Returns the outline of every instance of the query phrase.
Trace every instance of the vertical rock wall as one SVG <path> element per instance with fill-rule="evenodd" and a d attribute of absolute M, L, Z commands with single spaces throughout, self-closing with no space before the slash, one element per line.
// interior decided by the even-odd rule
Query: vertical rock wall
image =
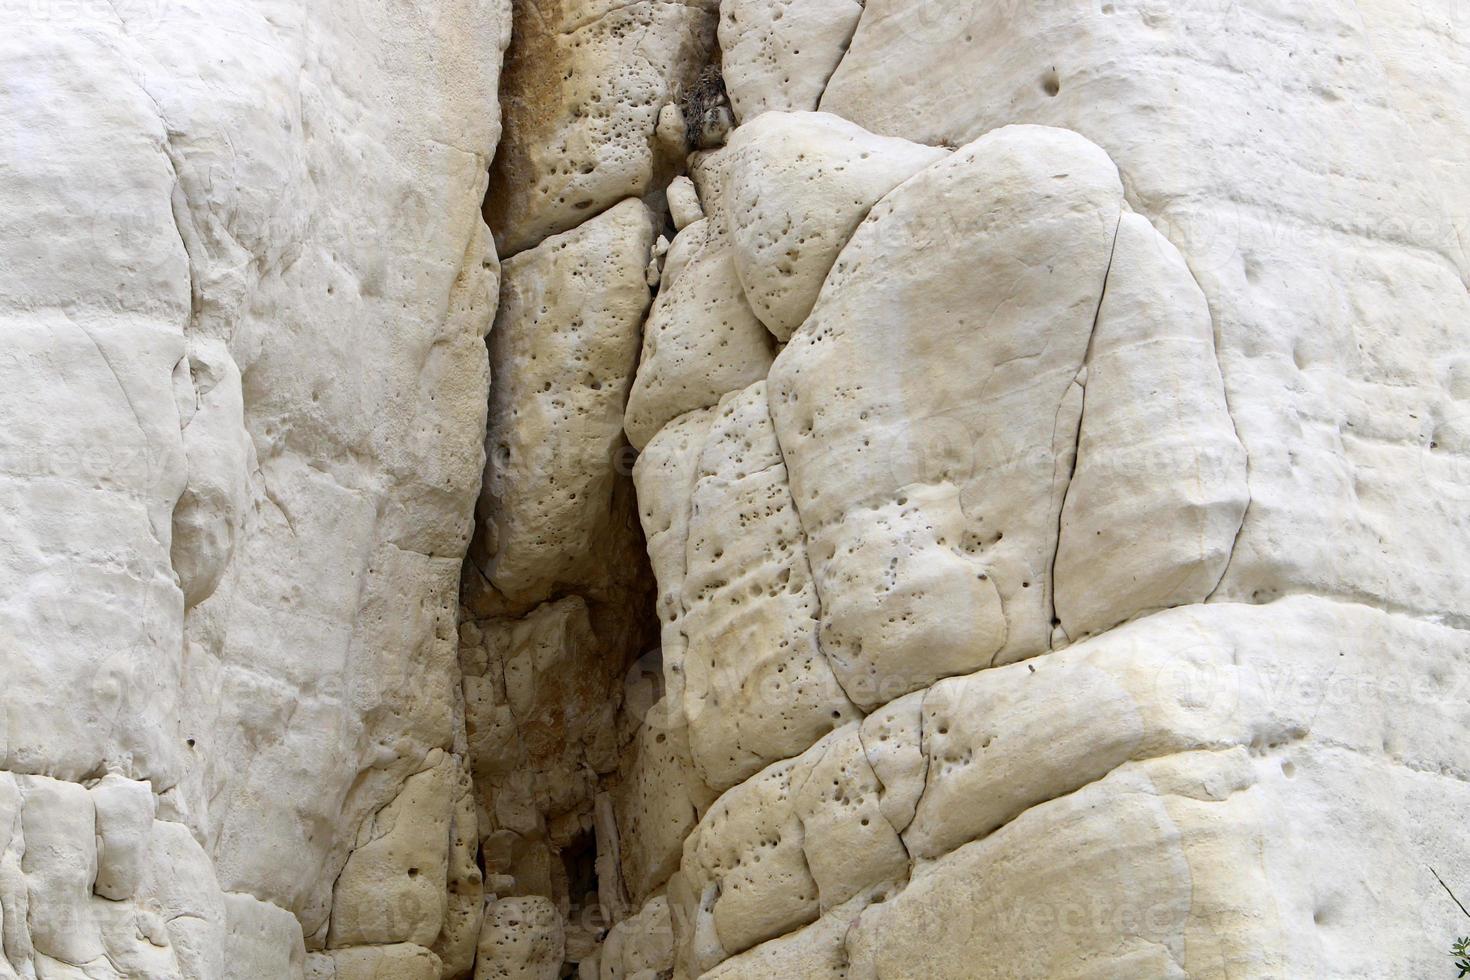
<path fill-rule="evenodd" d="M 496 252 L 479 210 L 498 136 L 497 75 L 510 24 L 509 5 L 489 0 L 334 4 L 122 0 L 118 2 L 16 4 L 1 42 L 0 402 L 3 419 L 0 673 L 7 682 L 0 722 L 0 916 L 3 977 L 433 977 L 469 974 L 481 914 L 455 643 L 456 591 L 481 473 L 487 378 L 483 341 L 497 302 Z"/>
<path fill-rule="evenodd" d="M 1466 606 L 1467 194 L 1470 25 L 1452 0 L 1003 3 L 989 0 L 441 0 L 418 4 L 57 0 L 23 5 L 0 47 L 0 408 L 0 610 L 0 978 L 692 978 L 1424 977 L 1442 972 L 1458 914 L 1423 867 L 1470 882 L 1465 842 Z"/>
<path fill-rule="evenodd" d="M 1465 877 L 1460 729 L 1467 654 L 1456 543 L 1464 536 L 1460 382 L 1467 315 L 1462 134 L 1450 107 L 1465 88 L 1466 34 L 1450 5 L 906 3 L 724 2 L 717 37 L 735 128 L 727 141 L 705 124 L 720 113 L 698 103 L 691 150 L 666 196 L 668 237 L 624 420 L 662 625 L 656 702 L 628 700 L 641 726 L 607 774 L 618 848 L 599 837 L 602 872 L 618 869 L 627 910 L 583 975 L 700 977 L 1423 976 L 1438 970 L 1457 914 L 1423 866 Z"/>

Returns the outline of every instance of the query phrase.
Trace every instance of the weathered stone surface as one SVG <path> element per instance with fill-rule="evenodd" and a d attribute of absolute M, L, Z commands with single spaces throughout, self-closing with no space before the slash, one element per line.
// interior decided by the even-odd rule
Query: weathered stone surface
<path fill-rule="evenodd" d="M 767 113 L 739 129 L 729 145 L 729 180 L 724 189 L 736 269 L 751 307 L 779 341 L 786 342 L 811 311 L 836 258 L 876 202 L 904 180 L 945 156 L 944 150 L 876 136 L 836 116 L 816 113 Z"/>
<path fill-rule="evenodd" d="M 653 243 L 653 217 L 642 203 L 629 199 L 568 233 L 552 238 L 504 263 L 501 305 L 490 340 L 492 379 L 485 480 L 479 505 L 475 560 L 509 612 L 519 613 L 564 589 L 608 592 L 622 562 L 640 546 L 630 532 L 631 502 L 615 498 L 627 482 L 618 480 L 623 409 L 637 364 L 641 324 L 651 302 L 645 274 Z"/>
<path fill-rule="evenodd" d="M 401 794 L 363 825 L 352 852 L 334 887 L 333 921 L 327 937 L 329 947 L 409 943 L 425 947 L 432 945 L 443 926 L 446 909 L 449 827 L 451 817 L 452 761 L 438 748 L 425 760 L 427 768 L 406 780 Z"/>
<path fill-rule="evenodd" d="M 1446 680 L 1470 652 L 1460 631 L 1357 606 L 1304 597 L 1262 607 L 1230 603 L 1187 607 L 1151 616 L 1042 659 L 943 681 L 923 696 L 921 724 L 890 736 L 924 757 L 916 813 L 889 860 L 875 835 L 887 790 L 860 754 L 868 743 L 849 727 L 721 797 L 685 848 L 682 895 L 716 895 L 709 908 L 689 907 L 683 942 L 693 942 L 701 915 L 710 916 L 722 943 L 700 968 L 749 945 L 748 931 L 780 936 L 816 916 L 816 897 L 792 905 L 790 896 L 814 891 L 796 869 L 811 868 L 825 908 L 830 886 L 834 901 L 897 888 L 903 896 L 868 913 L 846 941 L 854 962 L 879 961 L 878 976 L 905 975 L 903 964 L 919 963 L 958 978 L 975 962 L 985 975 L 1004 976 L 1008 963 L 1042 955 L 1034 975 L 1047 976 L 1071 937 L 1088 949 L 1106 947 L 1099 937 L 1128 929 L 1116 916 L 1151 920 L 1151 942 L 1172 951 L 1163 961 L 1152 948 L 1121 949 L 1120 964 L 1178 962 L 1184 975 L 1211 974 L 1217 961 L 1291 973 L 1312 956 L 1289 942 L 1313 917 L 1312 882 L 1292 877 L 1329 833 L 1334 847 L 1354 848 L 1345 835 L 1364 820 L 1363 801 L 1333 786 L 1343 774 L 1426 801 L 1439 781 L 1463 765 L 1437 732 L 1458 722 L 1462 709 L 1437 701 L 1436 680 L 1383 697 L 1379 669 L 1404 678 L 1428 669 Z M 1295 800 L 1335 829 L 1274 839 L 1263 867 L 1240 856 L 1265 846 L 1271 821 Z M 1419 929 L 1417 899 L 1378 913 L 1407 944 Z M 1406 711 L 1420 720 L 1418 734 L 1391 737 L 1392 758 L 1381 759 L 1384 726 Z M 1044 873 L 978 870 L 1034 860 L 1040 852 L 1063 866 Z M 1342 907 L 1377 902 L 1369 888 L 1338 890 Z M 956 902 L 953 922 L 932 922 L 943 895 Z M 1403 881 L 1407 892 L 1430 899 L 1430 882 Z M 1260 904 L 1267 879 L 1282 905 Z M 1386 644 L 1396 652 L 1389 662 L 1377 661 Z M 897 932 L 912 938 L 891 952 Z M 1375 850 L 1366 863 L 1393 860 Z M 918 863 L 908 884 L 909 856 Z"/>
<path fill-rule="evenodd" d="M 561 973 L 564 951 L 563 920 L 550 901 L 542 897 L 500 899 L 487 908 L 485 926 L 480 939 L 474 980 L 557 980 Z"/>
<path fill-rule="evenodd" d="M 850 697 L 862 707 L 876 706 L 944 676 L 1047 651 L 1051 632 L 1051 565 L 1081 409 L 1080 373 L 1101 298 L 1123 197 L 1116 170 L 1101 152 L 1072 133 L 1013 126 L 988 135 L 910 179 L 877 205 L 837 261 L 816 309 L 777 360 L 770 379 L 771 406 L 822 602 L 822 643 Z"/>
<path fill-rule="evenodd" d="M 0 47 L 0 653 L 0 980 L 128 976 L 167 980 L 607 978 L 1428 977 L 1443 971 L 1462 915 L 1425 867 L 1465 883 L 1467 612 L 1470 266 L 1464 243 L 1470 169 L 1470 32 L 1455 0 L 1054 4 L 823 0 L 450 0 L 415 4 L 126 0 L 13 9 Z"/>
<path fill-rule="evenodd" d="M 97 864 L 94 891 L 104 898 L 121 901 L 134 895 L 141 881 L 148 859 L 148 845 L 157 804 L 148 785 L 109 774 L 90 790 L 95 818 Z"/>
<path fill-rule="evenodd" d="M 692 180 L 686 176 L 679 176 L 671 183 L 666 192 L 671 219 L 674 223 L 676 229 L 680 230 L 704 217 L 697 190 Z"/>
<path fill-rule="evenodd" d="M 677 867 L 684 841 L 715 794 L 705 785 L 693 762 L 685 703 L 685 667 L 687 639 L 681 622 L 685 611 L 683 596 L 692 495 L 704 446 L 715 417 L 714 408 L 688 412 L 660 430 L 638 458 L 633 473 L 650 560 L 659 588 L 656 605 L 661 627 L 659 656 L 636 668 L 651 675 L 651 692 L 644 705 L 631 707 L 640 731 L 623 763 L 620 781 L 614 792 L 625 884 L 634 903 L 641 902 L 667 881 Z"/>
<path fill-rule="evenodd" d="M 618 923 L 610 931 L 602 949 L 599 974 L 600 980 L 654 980 L 659 974 L 671 971 L 674 965 L 674 935 L 667 897 L 659 896 L 649 901 L 637 915 Z"/>
<path fill-rule="evenodd" d="M 680 627 L 688 639 L 684 657 L 684 703 L 693 760 L 706 784 L 722 791 L 771 762 L 794 756 L 822 735 L 857 715 L 817 643 L 819 606 L 802 533 L 770 415 L 764 382 L 723 399 L 710 427 L 696 473 L 688 525 Z"/>
<path fill-rule="evenodd" d="M 864 7 L 861 0 L 723 0 L 720 6 L 719 36 L 724 77 L 736 119 L 745 123 L 766 110 L 814 110 L 817 106 L 828 80 L 846 50 Z"/>
<path fill-rule="evenodd" d="M 500 833 L 510 849 L 503 859 L 487 860 L 487 871 L 515 877 L 515 894 L 570 899 L 554 855 L 583 830 L 579 817 L 590 818 L 599 773 L 609 773 L 617 766 L 617 734 L 614 719 L 621 676 L 616 664 L 607 664 L 604 649 L 592 629 L 587 604 L 577 596 L 541 605 L 524 619 L 483 621 L 463 625 L 461 655 L 464 676 L 466 732 L 480 815 L 478 829 L 483 845 Z"/>
<path fill-rule="evenodd" d="M 632 4 L 607 0 L 552 0 L 516 5 L 512 43 L 506 61 L 505 135 L 498 154 L 486 212 L 501 253 L 508 256 L 536 244 L 549 235 L 569 230 L 624 198 L 643 196 L 673 161 L 659 160 L 653 140 L 661 109 L 693 84 L 715 41 L 718 0 L 635 0 Z"/>
<path fill-rule="evenodd" d="M 928 142 L 963 142 L 1000 125 L 1022 122 L 1070 127 L 1105 148 L 1127 176 L 1131 204 L 1178 246 L 1209 302 L 1228 402 L 1250 462 L 1250 508 L 1218 597 L 1259 600 L 1306 590 L 1461 621 L 1465 582 L 1442 556 L 1463 548 L 1470 526 L 1452 505 L 1464 499 L 1462 327 L 1470 315 L 1464 224 L 1467 159 L 1463 134 L 1440 108 L 1470 89 L 1470 71 L 1453 51 L 1466 39 L 1462 17 L 1444 0 L 1416 5 L 1375 2 L 1363 12 L 1327 5 L 1202 3 L 1175 9 L 1130 2 L 1088 7 L 965 1 L 939 5 L 873 0 L 821 106 L 878 132 Z M 1424 79 L 1425 64 L 1437 65 L 1435 82 Z"/>
<path fill-rule="evenodd" d="M 5 419 L 0 484 L 6 551 L 0 558 L 0 671 L 8 681 L 0 728 L 0 769 L 38 780 L 1 870 L 7 970 L 21 976 L 295 977 L 304 969 L 303 931 L 319 947 L 334 916 L 332 890 L 366 818 L 394 800 L 428 754 L 452 743 L 454 597 L 482 463 L 486 378 L 482 339 L 494 308 L 496 261 L 479 210 L 496 141 L 499 54 L 510 6 L 497 0 L 350 4 L 327 14 L 309 3 L 186 2 L 40 5 L 17 11 L 0 46 L 0 141 L 6 178 L 0 191 L 0 413 Z"/>
<path fill-rule="evenodd" d="M 769 977 L 800 977 L 804 980 L 845 980 L 849 977 L 850 961 L 844 941 L 857 916 L 875 896 L 863 895 L 809 926 L 772 940 L 725 961 L 705 975 L 713 980 L 762 980 Z"/>
<path fill-rule="evenodd" d="M 641 450 L 664 425 L 686 412 L 715 406 L 725 394 L 742 389 L 765 377 L 774 355 L 772 338 L 747 303 L 737 273 L 729 238 L 715 215 L 688 225 L 673 241 L 663 269 L 662 286 L 644 330 L 642 354 L 626 411 L 625 428 L 629 441 Z M 701 199 L 713 199 L 707 190 Z"/>
<path fill-rule="evenodd" d="M 1178 252 L 1141 217 L 1130 214 L 1122 217 L 1105 290 L 1084 369 L 1083 404 L 1076 463 L 1062 515 L 1055 571 L 1055 608 L 1061 627 L 1072 640 L 1103 631 L 1122 620 L 1157 609 L 1204 601 L 1218 585 L 1231 555 L 1249 499 L 1246 481 L 1246 459 L 1229 413 L 1216 357 L 1208 306 Z"/>
<path fill-rule="evenodd" d="M 411 944 L 394 944 L 381 946 L 367 946 L 327 952 L 308 956 L 306 980 L 412 980 L 434 980 L 441 975 L 442 965 L 436 956 L 428 950 Z"/>

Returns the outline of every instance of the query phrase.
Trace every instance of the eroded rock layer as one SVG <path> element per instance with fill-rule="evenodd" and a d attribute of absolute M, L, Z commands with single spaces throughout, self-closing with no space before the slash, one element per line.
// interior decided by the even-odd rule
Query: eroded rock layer
<path fill-rule="evenodd" d="M 1466 725 L 1470 275 L 1464 224 L 1470 208 L 1470 26 L 1454 0 L 1006 3 L 983 0 L 440 0 L 414 4 L 122 0 L 26 6 L 0 45 L 0 406 L 4 412 L 0 568 L 0 978 L 591 980 L 1427 976 L 1444 972 L 1459 913 L 1425 868 L 1468 882 Z"/>

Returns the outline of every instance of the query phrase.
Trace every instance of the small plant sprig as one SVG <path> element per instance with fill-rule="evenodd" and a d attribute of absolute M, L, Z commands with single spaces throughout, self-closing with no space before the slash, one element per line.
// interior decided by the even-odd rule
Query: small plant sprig
<path fill-rule="evenodd" d="M 1450 955 L 1455 958 L 1454 966 L 1459 970 L 1458 978 L 1464 978 L 1470 975 L 1470 937 L 1461 937 L 1454 942 Z M 1463 914 L 1470 919 L 1470 912 L 1460 901 L 1434 868 L 1428 868 L 1439 883 Z"/>
<path fill-rule="evenodd" d="M 1453 945 L 1451 955 L 1456 958 L 1455 966 L 1459 971 L 1458 977 L 1463 978 L 1470 974 L 1470 937 L 1461 937 Z"/>

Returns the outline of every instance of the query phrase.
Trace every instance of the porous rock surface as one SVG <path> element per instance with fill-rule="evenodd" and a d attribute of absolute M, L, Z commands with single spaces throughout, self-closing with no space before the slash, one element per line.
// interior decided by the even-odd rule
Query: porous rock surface
<path fill-rule="evenodd" d="M 439 0 L 411 5 L 124 1 L 26 7 L 0 46 L 0 297 L 3 434 L 0 571 L 0 978 L 686 980 L 1128 977 L 1423 977 L 1445 973 L 1459 913 L 1425 867 L 1466 883 L 1467 576 L 1470 401 L 1470 196 L 1470 25 L 1454 0 L 997 3 L 986 0 Z"/>

